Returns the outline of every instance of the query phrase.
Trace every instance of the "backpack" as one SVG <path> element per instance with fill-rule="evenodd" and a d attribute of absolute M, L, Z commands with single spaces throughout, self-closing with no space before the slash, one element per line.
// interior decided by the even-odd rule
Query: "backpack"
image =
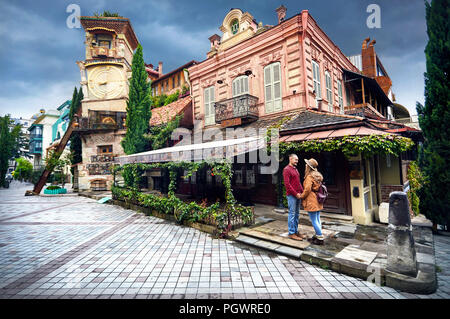
<path fill-rule="evenodd" d="M 328 197 L 328 193 L 327 188 L 323 183 L 321 183 L 317 192 L 316 193 L 317 199 L 319 204 L 323 204 L 327 198 Z"/>

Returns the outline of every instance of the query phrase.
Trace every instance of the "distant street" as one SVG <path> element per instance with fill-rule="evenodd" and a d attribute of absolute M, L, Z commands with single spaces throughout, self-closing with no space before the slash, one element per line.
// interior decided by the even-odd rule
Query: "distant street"
<path fill-rule="evenodd" d="M 450 298 L 450 237 L 435 236 L 435 252 L 438 268 L 438 292 L 432 295 L 414 295 L 398 292 L 391 288 L 381 287 L 292 259 L 245 246 L 230 240 L 212 239 L 210 235 L 197 230 L 107 204 L 99 204 L 94 200 L 77 196 L 51 197 L 24 197 L 25 190 L 33 186 L 12 182 L 10 189 L 0 189 L 0 298 L 202 298 L 293 298 L 297 299 L 314 298 L 363 299 L 446 298 Z"/>

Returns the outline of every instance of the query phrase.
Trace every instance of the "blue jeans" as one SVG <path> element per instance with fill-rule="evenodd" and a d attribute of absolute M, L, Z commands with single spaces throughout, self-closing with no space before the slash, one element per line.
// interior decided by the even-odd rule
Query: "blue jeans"
<path fill-rule="evenodd" d="M 315 231 L 317 236 L 321 237 L 322 235 L 321 227 L 322 229 L 322 227 L 320 219 L 320 211 L 317 211 L 313 212 L 308 212 L 310 219 Z"/>
<path fill-rule="evenodd" d="M 298 225 L 299 215 L 301 200 L 296 198 L 295 196 L 289 195 L 287 197 L 289 213 L 288 216 L 288 227 L 289 235 L 294 234 L 298 232 Z"/>

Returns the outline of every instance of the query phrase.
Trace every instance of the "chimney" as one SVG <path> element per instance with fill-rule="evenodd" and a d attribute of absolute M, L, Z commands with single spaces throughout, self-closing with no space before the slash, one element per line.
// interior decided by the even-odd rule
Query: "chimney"
<path fill-rule="evenodd" d="M 284 5 L 279 6 L 276 10 L 278 17 L 278 24 L 279 24 L 284 21 L 286 14 L 287 9 L 286 8 Z"/>
<path fill-rule="evenodd" d="M 318 111 L 321 112 L 322 112 L 322 100 L 320 97 L 318 100 L 317 98 L 317 103 Z"/>
<path fill-rule="evenodd" d="M 211 49 L 216 48 L 217 48 L 220 42 L 221 37 L 219 35 L 215 34 L 210 37 L 209 38 L 211 45 Z"/>
<path fill-rule="evenodd" d="M 376 55 L 374 47 L 376 40 L 372 40 L 369 44 L 367 44 L 370 40 L 370 38 L 367 38 L 363 41 L 361 53 L 362 63 L 362 71 L 363 75 L 364 75 L 371 78 L 375 78 L 377 74 L 376 59 Z"/>
<path fill-rule="evenodd" d="M 158 71 L 159 75 L 163 75 L 163 62 L 159 61 L 161 62 L 158 62 Z"/>

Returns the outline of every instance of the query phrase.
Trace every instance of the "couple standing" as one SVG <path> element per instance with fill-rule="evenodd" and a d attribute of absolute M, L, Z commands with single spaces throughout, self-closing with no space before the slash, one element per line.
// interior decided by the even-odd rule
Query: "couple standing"
<path fill-rule="evenodd" d="M 289 238 L 302 241 L 307 236 L 298 232 L 298 225 L 300 206 L 303 199 L 303 208 L 308 212 L 310 219 L 315 231 L 315 235 L 307 240 L 315 244 L 322 245 L 324 240 L 321 229 L 320 212 L 323 208 L 323 204 L 319 203 L 317 196 L 317 192 L 323 180 L 322 174 L 317 171 L 318 164 L 316 160 L 312 158 L 308 160 L 305 159 L 305 177 L 303 187 L 300 182 L 300 175 L 296 167 L 298 163 L 298 156 L 292 153 L 289 157 L 289 164 L 283 170 L 283 175 L 289 209 L 288 222 Z"/>

